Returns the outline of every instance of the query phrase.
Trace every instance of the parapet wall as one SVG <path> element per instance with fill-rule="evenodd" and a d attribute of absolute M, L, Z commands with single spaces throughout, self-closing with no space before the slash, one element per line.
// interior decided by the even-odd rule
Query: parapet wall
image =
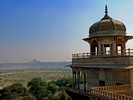
<path fill-rule="evenodd" d="M 110 65 L 108 64 L 114 65 L 118 65 L 116 64 L 121 65 L 133 65 L 133 56 L 116 56 L 118 57 L 114 56 L 115 57 L 111 56 L 109 57 L 97 57 L 83 58 L 73 58 L 72 60 L 72 64 L 76 65 L 74 64 L 78 65 L 82 64 L 83 65 L 101 65 L 99 64 L 103 65 L 107 65 L 105 64 Z"/>

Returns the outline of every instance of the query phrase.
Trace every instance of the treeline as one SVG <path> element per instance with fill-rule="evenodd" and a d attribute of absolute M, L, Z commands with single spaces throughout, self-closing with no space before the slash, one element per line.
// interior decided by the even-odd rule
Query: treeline
<path fill-rule="evenodd" d="M 34 78 L 28 82 L 26 87 L 24 86 L 22 85 L 24 84 L 18 83 L 13 83 L 12 85 L 5 87 L 4 88 L 0 90 L 0 100 L 71 100 L 73 99 L 69 97 L 65 92 L 65 88 L 67 85 L 72 83 L 72 79 L 70 78 L 63 78 L 59 80 L 50 82 L 46 82 L 44 81 L 40 78 Z"/>

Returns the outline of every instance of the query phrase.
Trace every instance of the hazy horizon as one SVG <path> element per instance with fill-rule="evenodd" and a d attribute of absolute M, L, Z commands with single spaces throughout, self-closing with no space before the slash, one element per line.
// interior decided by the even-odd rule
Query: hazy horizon
<path fill-rule="evenodd" d="M 0 0 L 0 35 L 1 33 L 0 40 L 0 63 L 8 63 L 6 62 L 12 63 L 16 62 L 17 63 L 30 61 L 35 58 L 36 60 L 44 62 L 70 61 L 71 61 L 72 54 L 77 53 L 89 52 L 89 44 L 85 42 L 81 39 L 88 37 L 88 31 L 90 26 L 101 19 L 104 15 L 105 7 L 106 3 L 108 7 L 108 15 L 114 19 L 118 20 L 124 23 L 126 27 L 127 31 L 127 35 L 133 35 L 133 14 L 131 11 L 133 8 L 133 1 L 129 0 L 100 0 Z M 133 40 L 130 40 L 127 44 L 127 48 L 133 48 Z"/>

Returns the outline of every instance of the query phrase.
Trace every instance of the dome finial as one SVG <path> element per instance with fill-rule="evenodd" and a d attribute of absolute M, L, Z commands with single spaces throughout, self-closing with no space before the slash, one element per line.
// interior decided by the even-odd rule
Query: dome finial
<path fill-rule="evenodd" d="M 107 19 L 112 19 L 109 15 L 108 17 L 108 12 L 107 5 L 105 5 L 105 16 L 100 20 Z"/>
<path fill-rule="evenodd" d="M 105 14 L 109 13 L 108 12 L 107 5 L 105 5 Z"/>

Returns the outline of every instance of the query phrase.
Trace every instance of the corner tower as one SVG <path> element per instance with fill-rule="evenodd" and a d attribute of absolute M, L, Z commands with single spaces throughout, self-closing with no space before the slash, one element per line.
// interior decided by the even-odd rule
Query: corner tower
<path fill-rule="evenodd" d="M 126 45 L 125 45 L 128 40 L 133 38 L 133 36 L 126 36 L 126 29 L 125 25 L 121 22 L 117 20 L 111 18 L 108 14 L 108 13 L 107 4 L 105 7 L 105 14 L 103 18 L 99 21 L 93 24 L 89 29 L 89 38 L 82 39 L 85 41 L 89 43 L 90 45 L 90 51 L 91 55 L 100 55 L 98 56 L 106 54 L 111 55 L 125 55 L 125 51 Z"/>
<path fill-rule="evenodd" d="M 78 99 L 91 100 L 133 100 L 133 49 L 126 49 L 126 43 L 128 40 L 133 38 L 133 36 L 127 36 L 126 33 L 126 29 L 125 25 L 121 22 L 117 20 L 112 19 L 108 14 L 107 6 L 105 6 L 105 14 L 103 18 L 99 21 L 93 24 L 89 29 L 89 37 L 84 39 L 82 39 L 90 44 L 90 53 L 81 53 L 73 54 L 72 57 L 72 63 L 73 64 L 69 65 L 72 70 L 73 79 L 73 83 L 69 86 L 66 89 L 66 91 L 70 96 L 75 97 L 83 97 Z"/>

